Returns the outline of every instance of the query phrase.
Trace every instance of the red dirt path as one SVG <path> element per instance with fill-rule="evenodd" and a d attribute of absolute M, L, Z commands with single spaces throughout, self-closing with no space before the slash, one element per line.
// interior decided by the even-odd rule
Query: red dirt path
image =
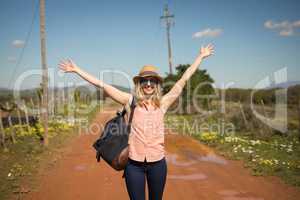
<path fill-rule="evenodd" d="M 167 181 L 163 199 L 170 200 L 183 200 L 181 199 L 194 200 L 198 199 L 205 200 L 269 200 L 300 199 L 300 189 L 285 185 L 278 177 L 255 177 L 250 174 L 250 170 L 244 168 L 241 161 L 230 161 L 214 154 L 213 150 L 193 139 L 189 137 L 172 134 L 166 134 L 166 153 L 168 169 Z M 59 159 L 53 164 L 43 167 L 37 179 L 38 187 L 36 190 L 32 190 L 21 198 L 27 200 L 93 200 L 97 199 L 110 200 L 115 200 L 129 199 L 126 189 L 125 181 L 122 177 L 122 172 L 117 172 L 113 170 L 104 162 L 97 163 L 95 159 L 95 153 L 91 145 L 98 135 L 92 134 L 82 134 L 73 140 L 63 149 Z M 101 125 L 110 118 L 115 112 L 113 109 L 111 113 L 98 113 L 95 121 Z"/>

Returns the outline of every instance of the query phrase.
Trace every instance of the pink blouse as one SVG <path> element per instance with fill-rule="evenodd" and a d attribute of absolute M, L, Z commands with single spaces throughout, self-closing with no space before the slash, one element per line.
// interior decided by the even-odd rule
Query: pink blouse
<path fill-rule="evenodd" d="M 137 105 L 135 108 L 131 127 L 131 131 L 129 135 L 129 142 L 128 140 L 129 148 L 129 156 L 132 160 L 141 161 L 143 162 L 145 159 L 149 162 L 157 161 L 161 159 L 165 156 L 164 145 L 164 111 L 160 108 L 156 108 L 152 106 L 141 106 L 143 107 Z M 130 102 L 133 100 L 131 95 Z"/>

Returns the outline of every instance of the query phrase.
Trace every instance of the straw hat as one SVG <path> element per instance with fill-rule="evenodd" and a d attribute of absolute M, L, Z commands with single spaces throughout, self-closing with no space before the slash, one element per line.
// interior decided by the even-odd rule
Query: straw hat
<path fill-rule="evenodd" d="M 163 78 L 159 75 L 157 71 L 158 71 L 156 67 L 151 65 L 145 65 L 140 71 L 138 75 L 134 76 L 133 80 L 135 84 L 141 77 L 149 77 L 149 76 L 157 78 L 161 83 L 163 82 Z"/>

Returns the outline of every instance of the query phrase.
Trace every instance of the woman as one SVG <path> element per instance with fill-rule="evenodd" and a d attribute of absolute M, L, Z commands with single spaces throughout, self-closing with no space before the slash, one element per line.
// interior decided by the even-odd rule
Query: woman
<path fill-rule="evenodd" d="M 127 190 L 131 200 L 145 200 L 145 185 L 147 180 L 149 200 L 158 200 L 162 199 L 167 175 L 167 166 L 165 158 L 164 143 L 164 115 L 169 107 L 181 93 L 186 83 L 197 69 L 203 59 L 213 54 L 213 46 L 209 44 L 206 47 L 202 47 L 199 54 L 192 65 L 188 68 L 167 94 L 161 96 L 161 88 L 163 80 L 159 75 L 154 66 L 144 66 L 140 71 L 138 75 L 133 78 L 135 85 L 135 96 L 137 100 L 137 106 L 135 109 L 132 121 L 131 130 L 129 137 L 129 160 L 124 171 L 125 179 Z M 132 100 L 133 95 L 122 91 L 114 87 L 99 80 L 80 69 L 73 61 L 69 60 L 67 61 L 62 61 L 59 65 L 62 70 L 66 72 L 74 72 L 89 82 L 101 88 L 114 100 L 127 107 Z"/>

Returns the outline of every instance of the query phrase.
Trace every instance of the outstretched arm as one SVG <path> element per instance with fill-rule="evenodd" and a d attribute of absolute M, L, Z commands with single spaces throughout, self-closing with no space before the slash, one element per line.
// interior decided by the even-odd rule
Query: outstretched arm
<path fill-rule="evenodd" d="M 175 84 L 168 93 L 163 96 L 161 101 L 161 105 L 164 111 L 168 111 L 167 110 L 172 103 L 176 100 L 181 93 L 186 83 L 191 77 L 197 69 L 200 64 L 204 58 L 209 57 L 207 56 L 213 55 L 214 51 L 213 46 L 210 44 L 205 47 L 201 47 L 200 53 L 197 57 L 192 65 L 186 70 L 182 76 Z"/>
<path fill-rule="evenodd" d="M 114 100 L 119 103 L 124 105 L 129 101 L 130 95 L 131 94 L 122 91 L 108 84 L 107 84 L 91 75 L 81 69 L 71 60 L 66 60 L 68 61 L 62 61 L 59 63 L 60 69 L 64 71 L 65 72 L 71 72 L 76 73 L 84 79 L 94 85 L 98 87 L 103 88 L 106 93 Z"/>

